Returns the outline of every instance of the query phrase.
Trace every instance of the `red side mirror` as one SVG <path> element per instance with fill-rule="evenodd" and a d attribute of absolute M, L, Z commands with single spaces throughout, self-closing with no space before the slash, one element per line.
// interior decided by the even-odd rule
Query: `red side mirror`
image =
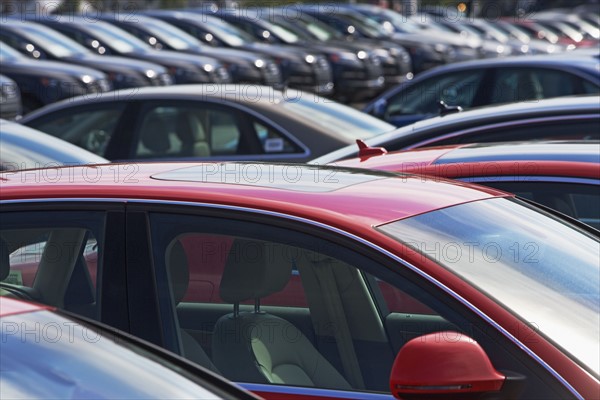
<path fill-rule="evenodd" d="M 503 388 L 506 377 L 495 369 L 487 355 L 477 342 L 461 333 L 449 331 L 444 331 L 421 336 L 407 342 L 400 350 L 394 362 L 390 380 L 390 390 L 397 399 L 405 399 L 429 397 L 433 395 L 437 398 L 467 398 L 473 395 L 491 392 L 500 392 Z"/>

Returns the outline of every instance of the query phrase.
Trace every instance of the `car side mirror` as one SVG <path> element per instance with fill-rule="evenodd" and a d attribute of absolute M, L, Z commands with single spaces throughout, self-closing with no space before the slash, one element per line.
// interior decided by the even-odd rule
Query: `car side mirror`
<path fill-rule="evenodd" d="M 461 399 L 480 398 L 484 395 L 494 399 L 508 399 L 517 397 L 523 386 L 524 377 L 516 374 L 507 375 L 496 370 L 485 352 L 475 340 L 458 332 L 448 331 L 443 331 L 420 336 L 409 341 L 401 348 L 393 364 L 390 380 L 390 389 L 395 398 L 404 400 L 430 398 L 443 399 Z"/>
<path fill-rule="evenodd" d="M 384 118 L 386 114 L 388 104 L 386 99 L 382 98 L 378 100 L 373 104 L 372 113 L 372 115 L 378 118 Z"/>

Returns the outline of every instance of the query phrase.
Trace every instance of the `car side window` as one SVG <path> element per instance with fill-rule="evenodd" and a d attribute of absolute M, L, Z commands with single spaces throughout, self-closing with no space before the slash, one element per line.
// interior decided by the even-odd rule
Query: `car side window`
<path fill-rule="evenodd" d="M 459 328 L 447 318 L 445 306 L 409 281 L 403 281 L 401 288 L 396 283 L 375 274 L 380 271 L 373 260 L 349 249 L 294 231 L 261 224 L 215 218 L 152 213 L 150 217 L 153 254 L 158 288 L 166 321 L 173 319 L 180 354 L 234 381 L 291 385 L 344 390 L 358 389 L 390 392 L 388 379 L 396 351 L 408 340 L 426 333 Z M 322 363 L 319 369 L 312 368 L 315 362 Z M 296 373 L 286 373 L 287 367 Z M 444 308 L 444 317 L 438 307 Z M 256 368 L 257 363 L 265 368 Z"/>
<path fill-rule="evenodd" d="M 93 109 L 83 107 L 60 112 L 28 122 L 27 126 L 34 128 L 74 144 L 100 156 L 104 156 L 109 143 L 115 131 L 116 126 L 122 115 L 125 107 L 123 103 L 113 102 L 115 103 L 108 103 L 96 104 Z"/>
<path fill-rule="evenodd" d="M 7 213 L 2 216 L 3 222 L 0 232 L 0 248 L 8 253 L 8 265 L 3 265 L 0 269 L 0 293 L 5 296 L 34 301 L 65 309 L 92 318 L 100 318 L 100 292 L 104 243 L 103 227 L 104 221 L 104 214 L 100 212 L 75 212 L 71 213 L 57 212 L 31 212 L 29 213 Z M 30 222 L 24 225 L 25 220 Z"/>
<path fill-rule="evenodd" d="M 588 81 L 582 80 L 581 81 L 584 95 L 585 94 L 596 94 L 600 93 L 600 87 Z"/>
<path fill-rule="evenodd" d="M 157 106 L 149 109 L 142 117 L 134 145 L 135 158 L 201 157 L 210 157 L 295 152 L 296 148 L 289 139 L 285 138 L 265 124 L 251 116 L 234 110 L 212 107 L 204 105 L 194 105 Z"/>
<path fill-rule="evenodd" d="M 430 78 L 424 81 L 411 86 L 405 90 L 391 97 L 388 101 L 388 106 L 386 112 L 387 116 L 415 114 L 437 114 L 439 111 L 438 104 L 440 100 L 451 106 L 460 106 L 464 108 L 468 108 L 472 107 L 481 84 L 484 74 L 484 70 L 478 70 L 476 71 L 469 71 L 446 74 L 443 76 Z"/>

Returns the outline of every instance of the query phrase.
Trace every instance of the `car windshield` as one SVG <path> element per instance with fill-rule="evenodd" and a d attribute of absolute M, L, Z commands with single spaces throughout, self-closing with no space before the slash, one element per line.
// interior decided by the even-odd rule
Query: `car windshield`
<path fill-rule="evenodd" d="M 283 26 L 275 22 L 269 21 L 269 27 L 274 35 L 275 35 L 281 40 L 286 43 L 295 43 L 301 40 L 300 36 L 286 27 Z"/>
<path fill-rule="evenodd" d="M 306 119 L 308 123 L 313 124 L 352 140 L 369 138 L 396 128 L 394 126 L 355 109 L 338 103 L 329 101 L 321 98 L 310 96 L 300 96 L 281 103 L 285 109 L 285 113 L 289 115 L 293 115 L 297 118 Z"/>
<path fill-rule="evenodd" d="M 146 28 L 150 34 L 157 36 L 160 40 L 168 44 L 172 48 L 176 50 L 188 50 L 202 47 L 201 43 L 195 38 L 184 31 L 163 21 L 151 19 L 145 19 L 141 22 Z"/>
<path fill-rule="evenodd" d="M 367 16 L 358 15 L 352 14 L 343 14 L 343 18 L 348 22 L 355 26 L 369 37 L 374 38 L 386 38 L 388 35 L 384 29 L 378 22 L 371 18 Z"/>
<path fill-rule="evenodd" d="M 206 21 L 210 26 L 211 31 L 221 40 L 227 44 L 228 46 L 235 47 L 241 46 L 256 41 L 250 35 L 234 26 L 218 18 L 206 15 L 202 15 L 201 20 Z"/>
<path fill-rule="evenodd" d="M 491 296 L 572 355 L 596 374 L 600 373 L 600 264 L 600 243 L 597 239 L 559 219 L 547 215 L 517 200 L 505 197 L 463 204 L 400 220 L 377 227 L 395 239 L 415 249 L 466 280 Z"/>
<path fill-rule="evenodd" d="M 391 24 L 397 29 L 402 32 L 417 33 L 423 29 L 416 23 L 410 19 L 402 15 L 390 10 L 385 10 L 377 14 L 371 15 L 371 19 L 372 18 L 381 23 L 385 25 L 386 22 Z"/>
<path fill-rule="evenodd" d="M 103 41 L 108 45 L 116 49 L 120 53 L 124 54 L 138 52 L 146 52 L 150 49 L 149 45 L 127 32 L 121 29 L 104 22 L 96 21 L 96 23 L 88 24 L 85 27 L 98 36 L 99 39 Z"/>
<path fill-rule="evenodd" d="M 315 38 L 322 41 L 326 41 L 334 39 L 340 39 L 342 38 L 339 32 L 325 24 L 317 20 L 311 19 L 313 20 L 308 19 L 300 18 L 297 21 Z"/>
<path fill-rule="evenodd" d="M 2 349 L 0 356 L 2 371 L 0 375 L 0 398 L 39 399 L 43 398 L 68 399 L 101 399 L 218 398 L 215 394 L 201 387 L 195 377 L 165 359 L 161 359 L 134 343 L 93 326 L 47 311 L 37 311 L 2 317 Z M 10 332 L 6 327 L 18 327 Z"/>
<path fill-rule="evenodd" d="M 56 31 L 45 26 L 27 23 L 22 25 L 22 28 L 29 38 L 38 43 L 42 50 L 43 50 L 57 58 L 80 56 L 85 55 L 90 53 L 88 49 L 66 36 Z"/>

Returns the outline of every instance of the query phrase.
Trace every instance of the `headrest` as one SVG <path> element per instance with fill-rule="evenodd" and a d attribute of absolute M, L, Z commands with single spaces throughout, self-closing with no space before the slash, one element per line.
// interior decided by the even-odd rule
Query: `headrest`
<path fill-rule="evenodd" d="M 166 257 L 166 263 L 172 290 L 174 303 L 177 304 L 183 299 L 187 291 L 189 283 L 189 270 L 187 257 L 184 249 L 180 241 L 176 240 L 167 250 Z"/>
<path fill-rule="evenodd" d="M 286 252 L 286 246 L 269 242 L 238 238 L 232 244 L 224 270 L 220 285 L 220 295 L 223 300 L 230 303 L 235 303 L 250 299 L 262 298 L 282 290 L 286 285 L 291 277 L 292 261 L 289 257 L 290 252 Z"/>
<path fill-rule="evenodd" d="M 141 140 L 144 146 L 149 150 L 155 153 L 166 153 L 170 148 L 170 144 L 168 136 L 168 128 L 162 119 L 155 115 L 150 115 L 145 121 L 142 127 Z"/>
<path fill-rule="evenodd" d="M 9 251 L 8 246 L 4 239 L 0 238 L 0 282 L 8 277 L 10 270 Z"/>

